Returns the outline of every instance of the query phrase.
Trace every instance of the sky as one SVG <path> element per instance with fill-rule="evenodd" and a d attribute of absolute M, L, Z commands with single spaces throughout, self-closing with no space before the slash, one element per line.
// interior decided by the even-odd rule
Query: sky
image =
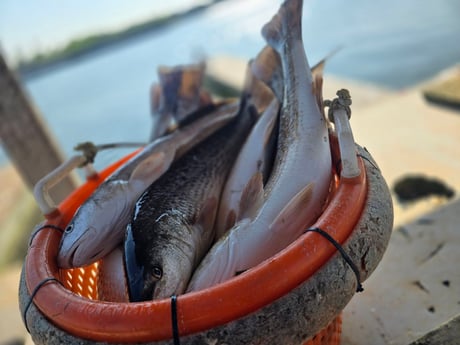
<path fill-rule="evenodd" d="M 187 8 L 207 1 L 199 0 L 136 0 L 132 1 L 120 0 L 85 0 L 71 1 L 49 0 L 0 0 L 0 48 L 10 61 L 22 57 L 28 57 L 39 51 L 50 49 L 65 45 L 70 39 L 97 32 L 113 30 L 159 15 Z"/>

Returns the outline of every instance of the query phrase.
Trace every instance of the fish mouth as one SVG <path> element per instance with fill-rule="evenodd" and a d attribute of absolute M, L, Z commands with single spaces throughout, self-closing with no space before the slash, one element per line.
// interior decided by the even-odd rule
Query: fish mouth
<path fill-rule="evenodd" d="M 67 269 L 72 268 L 77 247 L 68 247 L 67 243 L 66 243 L 62 241 L 61 242 L 59 246 L 57 258 L 57 263 L 60 268 Z"/>
<path fill-rule="evenodd" d="M 83 262 L 83 261 L 79 259 L 79 255 L 80 253 L 83 249 L 81 245 L 77 245 L 72 251 L 70 255 L 68 260 L 68 264 L 72 267 L 78 267 L 85 266 L 94 262 L 100 257 L 104 250 L 102 249 L 98 251 L 93 253 L 91 256 L 85 255 L 83 256 L 89 258 Z M 87 250 L 86 248 L 85 251 Z"/>
<path fill-rule="evenodd" d="M 70 256 L 69 255 L 69 259 L 68 262 L 70 266 L 73 266 L 73 264 L 75 261 L 75 256 L 78 249 L 78 246 L 74 248 Z"/>
<path fill-rule="evenodd" d="M 73 264 L 75 260 L 75 255 L 78 248 L 79 247 L 75 247 L 75 248 L 69 250 L 69 252 L 71 251 L 70 255 L 58 255 L 57 259 L 57 263 L 60 268 L 67 269 L 72 268 L 75 266 Z M 63 251 L 62 244 L 60 248 L 59 247 L 59 252 L 62 253 Z"/>
<path fill-rule="evenodd" d="M 91 256 L 90 259 L 95 259 L 97 257 L 101 256 L 104 251 L 102 248 L 101 250 L 100 250 Z"/>

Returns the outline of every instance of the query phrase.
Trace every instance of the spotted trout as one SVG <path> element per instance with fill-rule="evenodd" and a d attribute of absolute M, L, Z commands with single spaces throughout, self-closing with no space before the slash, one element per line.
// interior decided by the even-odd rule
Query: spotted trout
<path fill-rule="evenodd" d="M 202 289 L 224 281 L 243 271 L 252 268 L 280 251 L 300 236 L 303 231 L 318 218 L 321 213 L 327 197 L 331 179 L 331 157 L 327 122 L 317 103 L 319 88 L 315 86 L 302 41 L 301 28 L 302 0 L 287 0 L 281 6 L 277 14 L 262 28 L 262 33 L 268 44 L 280 54 L 284 81 L 283 97 L 280 117 L 277 152 L 272 172 L 263 192 L 256 192 L 261 198 L 259 211 L 252 217 L 243 219 L 227 232 L 211 249 L 195 272 L 187 290 L 192 291 Z"/>

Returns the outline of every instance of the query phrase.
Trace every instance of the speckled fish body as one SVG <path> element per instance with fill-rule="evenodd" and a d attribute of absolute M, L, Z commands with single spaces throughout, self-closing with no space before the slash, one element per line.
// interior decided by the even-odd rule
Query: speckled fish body
<path fill-rule="evenodd" d="M 80 207 L 70 222 L 61 240 L 57 259 L 59 266 L 65 268 L 85 266 L 102 258 L 123 241 L 125 229 L 130 219 L 135 202 L 147 187 L 169 169 L 172 162 L 226 124 L 238 114 L 239 102 L 222 105 L 216 110 L 185 127 L 158 139 L 148 145 L 139 153 L 122 166 L 97 188 L 93 194 Z"/>
<path fill-rule="evenodd" d="M 125 243 L 125 256 L 131 301 L 145 300 L 168 297 L 183 292 L 194 269 L 209 248 L 214 238 L 214 225 L 218 204 L 224 183 L 241 145 L 248 133 L 255 119 L 249 107 L 243 106 L 238 117 L 222 129 L 193 149 L 172 165 L 171 169 L 145 191 L 136 203 L 133 217 L 127 228 Z"/>
<path fill-rule="evenodd" d="M 282 4 L 278 13 L 264 28 L 262 32 L 267 41 L 280 55 L 283 69 L 284 83 L 284 93 L 280 118 L 277 152 L 272 173 L 264 189 L 262 204 L 257 214 L 252 218 L 243 219 L 227 232 L 225 236 L 214 245 L 195 272 L 188 289 L 192 291 L 201 289 L 229 279 L 237 273 L 253 267 L 277 253 L 297 238 L 308 225 L 314 222 L 321 213 L 328 194 L 331 177 L 331 159 L 327 123 L 317 104 L 317 93 L 305 53 L 301 35 L 302 0 L 287 0 Z"/>

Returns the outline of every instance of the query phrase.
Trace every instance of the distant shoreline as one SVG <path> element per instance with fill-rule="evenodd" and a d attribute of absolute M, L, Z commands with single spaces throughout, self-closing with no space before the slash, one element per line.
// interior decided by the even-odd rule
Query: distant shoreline
<path fill-rule="evenodd" d="M 65 65 L 70 62 L 80 59 L 106 48 L 123 42 L 145 34 L 149 32 L 167 27 L 177 21 L 205 10 L 211 6 L 225 0 L 214 0 L 209 3 L 197 6 L 187 10 L 161 17 L 157 17 L 142 23 L 136 24 L 122 30 L 104 34 L 96 34 L 80 38 L 73 40 L 63 48 L 58 49 L 42 54 L 38 54 L 29 60 L 20 62 L 16 68 L 17 73 L 25 78 L 31 78 L 42 74 L 52 69 Z"/>

